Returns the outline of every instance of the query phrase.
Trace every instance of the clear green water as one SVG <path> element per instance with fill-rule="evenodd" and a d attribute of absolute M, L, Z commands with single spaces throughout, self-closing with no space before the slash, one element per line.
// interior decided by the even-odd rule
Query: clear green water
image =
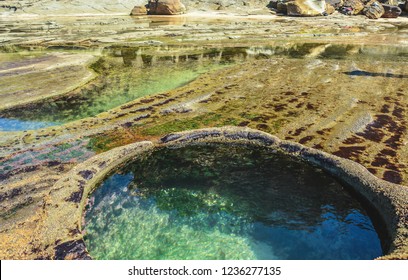
<path fill-rule="evenodd" d="M 371 259 L 382 255 L 380 240 L 365 210 L 339 183 L 319 170 L 271 151 L 252 147 L 219 145 L 203 146 L 199 145 L 174 149 L 160 149 L 130 164 L 109 177 L 92 195 L 86 212 L 85 241 L 92 256 L 97 259 Z"/>
<path fill-rule="evenodd" d="M 178 64 L 163 63 L 153 67 L 137 68 L 123 67 L 123 69 L 116 71 L 105 77 L 104 85 L 100 87 L 89 90 L 84 90 L 80 96 L 76 96 L 64 97 L 60 99 L 47 101 L 31 106 L 29 110 L 13 111 L 5 114 L 8 118 L 13 119 L 16 117 L 21 120 L 49 123 L 64 123 L 89 117 L 95 116 L 100 113 L 105 112 L 111 109 L 144 96 L 167 91 L 184 85 L 195 79 L 201 74 L 226 66 L 223 64 L 207 64 L 201 65 L 194 62 L 187 62 Z"/>
<path fill-rule="evenodd" d="M 98 85 L 92 88 L 82 89 L 77 95 L 69 95 L 54 99 L 43 100 L 24 109 L 16 108 L 0 111 L 1 120 L 0 131 L 36 129 L 40 127 L 51 126 L 94 116 L 139 98 L 168 91 L 184 85 L 192 81 L 204 73 L 253 59 L 270 59 L 274 57 L 303 58 L 312 55 L 319 59 L 357 59 L 406 60 L 408 49 L 404 47 L 395 47 L 340 45 L 313 43 L 278 42 L 277 44 L 269 46 L 242 46 L 213 48 L 202 46 L 156 46 L 134 47 L 112 47 L 105 50 L 103 56 L 106 66 L 109 70 L 101 74 L 102 80 Z M 20 57 L 16 55 L 0 64 L 0 69 L 6 69 L 17 63 L 24 63 L 24 56 Z M 21 121 L 17 126 L 15 121 Z M 377 73 L 366 73 L 372 75 Z"/>

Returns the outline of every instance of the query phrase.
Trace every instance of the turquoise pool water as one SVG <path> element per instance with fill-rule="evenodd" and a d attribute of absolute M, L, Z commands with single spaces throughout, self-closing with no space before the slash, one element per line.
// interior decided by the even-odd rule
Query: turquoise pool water
<path fill-rule="evenodd" d="M 218 145 L 199 145 L 174 149 L 164 148 L 137 160 L 108 177 L 92 195 L 85 216 L 85 241 L 92 256 L 97 259 L 371 259 L 382 255 L 380 240 L 368 215 L 358 201 L 349 194 L 341 184 L 318 169 L 268 150 L 255 147 Z"/>

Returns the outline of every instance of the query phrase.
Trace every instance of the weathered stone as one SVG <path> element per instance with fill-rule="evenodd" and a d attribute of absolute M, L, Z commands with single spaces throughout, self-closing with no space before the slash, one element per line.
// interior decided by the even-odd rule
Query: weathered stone
<path fill-rule="evenodd" d="M 399 2 L 398 4 L 398 0 L 378 0 L 379 3 L 392 6 L 398 6 Z"/>
<path fill-rule="evenodd" d="M 149 0 L 147 7 L 148 9 L 148 14 L 153 15 L 175 15 L 184 14 L 186 10 L 185 6 L 181 2 L 180 0 Z"/>
<path fill-rule="evenodd" d="M 340 11 L 341 13 L 349 15 L 356 15 L 361 13 L 364 8 L 364 5 L 362 1 L 360 0 L 345 0 L 342 8 Z"/>
<path fill-rule="evenodd" d="M 271 0 L 267 6 L 268 8 L 273 9 L 277 9 L 278 0 L 272 0 L 272 2 Z"/>
<path fill-rule="evenodd" d="M 277 3 L 277 11 L 278 13 L 287 14 L 287 2 L 283 2 L 279 1 Z"/>
<path fill-rule="evenodd" d="M 326 13 L 329 14 L 329 15 L 334 13 L 335 11 L 335 7 L 334 7 L 330 4 L 326 3 Z"/>
<path fill-rule="evenodd" d="M 338 9 L 343 6 L 344 2 L 343 0 L 325 0 L 326 3 L 331 5 L 332 6 L 336 9 Z"/>
<path fill-rule="evenodd" d="M 383 13 L 382 18 L 396 18 L 402 13 L 401 9 L 397 6 L 394 6 L 383 4 L 382 5 L 384 9 L 384 15 Z"/>
<path fill-rule="evenodd" d="M 326 11 L 326 4 L 324 0 L 296 0 L 287 3 L 287 15 L 292 16 L 319 16 L 323 15 Z"/>
<path fill-rule="evenodd" d="M 136 16 L 147 15 L 147 10 L 145 6 L 135 6 L 132 10 L 130 14 L 132 16 Z"/>
<path fill-rule="evenodd" d="M 370 2 L 366 4 L 365 8 L 363 10 L 363 14 L 369 18 L 372 19 L 377 19 L 381 17 L 384 13 L 385 12 L 383 7 L 378 1 L 374 0 L 375 1 L 370 1 Z"/>

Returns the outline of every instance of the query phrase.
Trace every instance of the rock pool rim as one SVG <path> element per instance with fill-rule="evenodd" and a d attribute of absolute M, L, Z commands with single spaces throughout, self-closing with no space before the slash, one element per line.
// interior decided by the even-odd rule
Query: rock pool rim
<path fill-rule="evenodd" d="M 165 136 L 155 143 L 147 141 L 139 142 L 113 149 L 109 151 L 98 155 L 80 164 L 55 184 L 57 191 L 51 194 L 51 199 L 45 210 L 50 212 L 44 228 L 45 241 L 44 248 L 49 258 L 58 259 L 91 259 L 83 239 L 82 224 L 84 209 L 88 197 L 96 187 L 114 171 L 145 153 L 150 152 L 158 148 L 169 147 L 177 148 L 182 146 L 200 143 L 215 143 L 247 144 L 276 150 L 321 168 L 337 179 L 351 187 L 352 191 L 364 199 L 367 204 L 378 213 L 386 228 L 387 247 L 380 259 L 408 259 L 408 187 L 387 182 L 374 176 L 363 166 L 353 161 L 335 156 L 294 142 L 282 140 L 270 134 L 253 129 L 237 127 L 223 127 L 221 128 L 211 128 L 172 133 Z M 66 219 L 61 223 L 62 218 Z"/>

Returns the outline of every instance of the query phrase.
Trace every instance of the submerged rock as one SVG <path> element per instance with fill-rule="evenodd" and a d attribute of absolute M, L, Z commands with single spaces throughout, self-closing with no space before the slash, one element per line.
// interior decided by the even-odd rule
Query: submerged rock
<path fill-rule="evenodd" d="M 324 0 L 294 0 L 296 1 L 291 1 L 287 3 L 287 15 L 292 16 L 320 16 L 325 14 L 326 12 L 326 4 Z"/>
<path fill-rule="evenodd" d="M 153 15 L 176 15 L 183 14 L 187 11 L 183 3 L 182 4 L 180 0 L 149 0 L 148 4 L 147 5 L 148 10 L 148 14 Z"/>
<path fill-rule="evenodd" d="M 382 5 L 384 9 L 384 15 L 383 13 L 382 18 L 397 18 L 402 12 L 402 11 L 398 6 L 394 6 L 383 4 Z"/>
<path fill-rule="evenodd" d="M 363 14 L 369 18 L 372 19 L 377 19 L 381 17 L 384 13 L 384 9 L 383 7 L 378 1 L 374 0 L 367 3 L 363 10 Z"/>
<path fill-rule="evenodd" d="M 130 14 L 132 16 L 148 15 L 147 14 L 147 10 L 145 6 L 135 6 L 132 10 Z"/>

